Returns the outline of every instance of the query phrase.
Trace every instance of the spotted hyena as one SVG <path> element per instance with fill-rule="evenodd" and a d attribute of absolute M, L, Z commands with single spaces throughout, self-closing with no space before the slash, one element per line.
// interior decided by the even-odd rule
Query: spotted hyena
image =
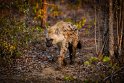
<path fill-rule="evenodd" d="M 78 31 L 76 27 L 76 26 L 69 22 L 59 21 L 61 22 L 56 23 L 56 24 L 49 28 L 48 29 L 48 35 L 46 39 L 47 43 L 46 41 L 46 44 L 48 47 L 54 45 L 54 44 L 58 45 L 60 49 L 60 53 L 58 57 L 58 60 L 59 66 L 65 65 L 64 64 L 65 61 L 64 61 L 66 53 L 67 53 L 67 50 L 69 50 L 70 63 L 73 63 L 74 61 L 75 56 L 76 54 L 76 50 L 77 48 L 81 48 L 81 44 L 80 44 L 78 35 Z"/>

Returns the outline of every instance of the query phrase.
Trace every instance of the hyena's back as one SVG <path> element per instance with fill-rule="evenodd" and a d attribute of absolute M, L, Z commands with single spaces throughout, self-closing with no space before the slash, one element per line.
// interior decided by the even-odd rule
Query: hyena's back
<path fill-rule="evenodd" d="M 69 42 L 71 43 L 75 40 L 78 41 L 78 31 L 76 26 L 69 22 L 59 21 L 61 22 L 59 22 L 52 27 L 56 27 L 53 29 L 55 29 L 59 32 L 57 33 L 64 35 L 65 39 Z"/>

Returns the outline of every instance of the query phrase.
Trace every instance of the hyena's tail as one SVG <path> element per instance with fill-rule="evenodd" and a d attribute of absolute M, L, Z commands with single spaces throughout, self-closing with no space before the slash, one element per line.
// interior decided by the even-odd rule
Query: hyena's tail
<path fill-rule="evenodd" d="M 79 41 L 77 45 L 77 48 L 80 49 L 82 48 L 81 42 Z"/>

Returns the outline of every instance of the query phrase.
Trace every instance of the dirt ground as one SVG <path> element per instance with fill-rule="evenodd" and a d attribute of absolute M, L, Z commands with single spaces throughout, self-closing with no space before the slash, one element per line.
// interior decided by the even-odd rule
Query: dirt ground
<path fill-rule="evenodd" d="M 93 65 L 85 65 L 84 63 L 92 57 L 96 56 L 95 52 L 95 48 L 93 32 L 87 35 L 83 30 L 81 30 L 79 36 L 80 34 L 80 39 L 82 44 L 82 48 L 81 50 L 77 50 L 76 59 L 76 63 L 72 65 L 68 64 L 65 66 L 61 69 L 57 70 L 56 67 L 56 62 L 57 56 L 59 52 L 56 47 L 47 48 L 45 45 L 44 38 L 43 38 L 41 42 L 35 42 L 29 47 L 32 49 L 28 50 L 23 50 L 25 51 L 25 55 L 17 59 L 14 59 L 13 61 L 14 63 L 3 66 L 0 67 L 0 83 L 51 83 L 82 83 L 103 82 L 105 75 L 109 75 L 110 73 L 111 68 L 106 64 L 106 65 L 101 62 L 97 62 L 92 64 Z M 66 59 L 67 63 L 69 63 L 68 55 L 67 53 Z"/>

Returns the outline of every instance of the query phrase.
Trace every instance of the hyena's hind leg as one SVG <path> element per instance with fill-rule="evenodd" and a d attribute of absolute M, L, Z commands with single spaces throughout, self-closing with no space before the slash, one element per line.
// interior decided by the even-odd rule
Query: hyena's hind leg
<path fill-rule="evenodd" d="M 71 43 L 70 42 L 68 48 L 69 52 L 70 64 L 74 63 L 73 62 L 72 58 L 74 58 L 72 54 L 73 52 L 73 47 Z"/>

